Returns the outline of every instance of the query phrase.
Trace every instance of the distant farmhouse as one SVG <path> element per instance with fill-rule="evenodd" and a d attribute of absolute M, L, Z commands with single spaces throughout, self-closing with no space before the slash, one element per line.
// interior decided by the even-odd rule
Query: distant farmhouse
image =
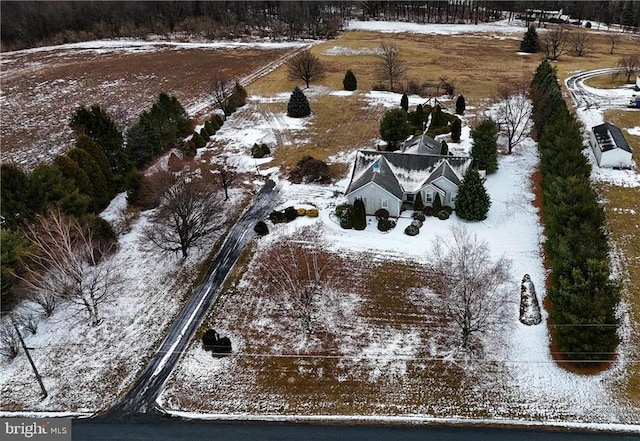
<path fill-rule="evenodd" d="M 620 168 L 630 168 L 633 166 L 631 149 L 619 128 L 609 123 L 605 123 L 591 128 L 590 143 L 598 164 L 601 167 L 611 168 L 615 167 Z"/>
<path fill-rule="evenodd" d="M 351 205 L 358 197 L 363 199 L 367 215 L 373 215 L 380 208 L 388 209 L 390 216 L 398 217 L 404 205 L 412 209 L 417 194 L 420 193 L 424 205 L 431 206 L 438 193 L 442 204 L 454 208 L 459 185 L 472 161 L 471 157 L 440 155 L 441 143 L 425 135 L 421 135 L 410 139 L 405 143 L 401 152 L 392 152 L 368 150 L 361 150 L 357 152 L 349 185 L 345 195 Z"/>

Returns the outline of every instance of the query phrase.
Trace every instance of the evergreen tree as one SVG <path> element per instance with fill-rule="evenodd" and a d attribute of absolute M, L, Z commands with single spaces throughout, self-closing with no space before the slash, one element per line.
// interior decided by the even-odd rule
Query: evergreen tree
<path fill-rule="evenodd" d="M 452 141 L 456 143 L 460 141 L 461 135 L 462 124 L 460 119 L 459 118 L 455 118 L 451 126 L 451 135 Z"/>
<path fill-rule="evenodd" d="M 41 164 L 30 173 L 26 200 L 28 212 L 37 213 L 44 213 L 48 207 L 60 207 L 63 213 L 80 217 L 87 212 L 91 201 L 90 197 L 81 193 L 75 186 L 74 181 L 65 178 L 57 165 L 53 164 Z"/>
<path fill-rule="evenodd" d="M 490 198 L 484 186 L 479 173 L 475 168 L 470 167 L 466 173 L 463 181 L 458 188 L 458 193 L 456 199 L 456 206 L 455 210 L 458 217 L 466 220 L 477 221 L 486 219 L 491 203 Z"/>
<path fill-rule="evenodd" d="M 422 199 L 421 192 L 418 192 L 416 195 L 414 202 L 414 211 L 422 211 L 424 207 L 424 204 Z"/>
<path fill-rule="evenodd" d="M 355 76 L 351 70 L 347 70 L 347 71 L 343 80 L 343 86 L 344 90 L 351 91 L 355 91 L 357 88 L 357 80 Z"/>
<path fill-rule="evenodd" d="M 194 141 L 196 149 L 197 148 L 201 148 L 206 146 L 206 142 L 204 138 L 197 132 L 195 132 L 194 131 L 192 140 Z"/>
<path fill-rule="evenodd" d="M 297 118 L 309 116 L 311 112 L 308 100 L 302 91 L 296 86 L 292 92 L 288 103 L 287 110 L 287 115 L 290 117 Z"/>
<path fill-rule="evenodd" d="M 79 191 L 91 197 L 91 202 L 89 206 L 89 211 L 96 211 L 105 208 L 108 204 L 110 200 L 109 189 L 106 180 L 97 163 L 85 150 L 74 147 L 67 152 L 67 156 L 77 164 L 79 168 L 89 177 L 91 184 L 88 188 L 84 189 L 78 188 Z"/>
<path fill-rule="evenodd" d="M 408 112 L 409 105 L 407 93 L 403 93 L 402 98 L 401 96 L 400 107 L 406 112 Z"/>
<path fill-rule="evenodd" d="M 3 228 L 13 229 L 17 227 L 22 223 L 24 219 L 30 219 L 32 215 L 27 205 L 29 176 L 21 169 L 13 164 L 2 163 L 0 166 L 0 177 L 1 181 L 0 190 L 1 199 L 0 208 L 2 219 L 1 223 Z"/>
<path fill-rule="evenodd" d="M 112 118 L 99 105 L 94 105 L 89 109 L 82 107 L 78 108 L 71 117 L 70 127 L 78 134 L 85 134 L 94 141 L 101 147 L 108 159 L 114 180 L 121 186 L 125 175 L 131 168 L 131 164 L 123 145 L 123 137 Z"/>
<path fill-rule="evenodd" d="M 107 182 L 111 190 L 110 194 L 110 198 L 114 197 L 117 193 L 118 189 L 113 184 L 111 169 L 109 164 L 109 160 L 104 151 L 98 144 L 86 135 L 80 135 L 76 137 L 74 146 L 83 150 L 90 155 L 99 167 Z"/>
<path fill-rule="evenodd" d="M 441 143 L 441 148 L 440 155 L 441 155 L 445 156 L 449 154 L 448 143 L 447 145 L 446 141 L 442 140 Z"/>
<path fill-rule="evenodd" d="M 404 141 L 411 133 L 411 127 L 408 121 L 408 114 L 402 109 L 395 108 L 397 109 L 391 109 L 386 112 L 380 124 L 380 135 L 382 140 L 386 142 L 388 146 L 388 150 L 392 151 L 396 149 L 398 143 Z"/>
<path fill-rule="evenodd" d="M 520 45 L 520 51 L 528 53 L 535 53 L 539 51 L 539 40 L 537 32 L 534 26 L 529 26 L 522 39 Z"/>
<path fill-rule="evenodd" d="M 432 205 L 433 211 L 433 215 L 435 216 L 442 210 L 442 206 L 441 199 L 439 193 L 436 192 Z"/>
<path fill-rule="evenodd" d="M 474 166 L 481 170 L 486 170 L 487 174 L 494 173 L 498 167 L 497 156 L 497 139 L 498 129 L 496 124 L 492 119 L 488 119 L 481 122 L 471 133 L 473 140 L 472 150 L 471 154 L 474 160 Z"/>
<path fill-rule="evenodd" d="M 140 168 L 144 166 L 152 160 L 157 155 L 162 151 L 159 132 L 154 125 L 145 111 L 139 118 L 137 123 L 128 130 L 126 136 L 129 155 L 136 167 Z"/>
<path fill-rule="evenodd" d="M 353 228 L 357 230 L 364 230 L 366 227 L 366 211 L 364 203 L 361 198 L 357 198 L 354 202 L 353 209 Z"/>
<path fill-rule="evenodd" d="M 461 95 L 457 98 L 456 103 L 456 108 L 455 113 L 459 115 L 463 115 L 466 108 L 466 104 L 465 99 L 463 95 Z"/>

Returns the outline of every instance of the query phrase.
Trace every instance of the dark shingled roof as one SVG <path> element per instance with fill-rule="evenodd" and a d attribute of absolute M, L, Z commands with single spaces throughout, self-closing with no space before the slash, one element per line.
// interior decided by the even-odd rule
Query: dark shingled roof
<path fill-rule="evenodd" d="M 472 160 L 468 157 L 412 154 L 407 153 L 361 150 L 356 155 L 351 181 L 346 192 L 347 194 L 360 188 L 370 182 L 375 182 L 402 200 L 404 192 L 413 192 L 440 176 L 444 176 L 456 185 L 460 185 L 460 179 L 454 170 L 455 168 L 462 175 Z"/>
<path fill-rule="evenodd" d="M 415 136 L 406 141 L 403 146 L 403 152 L 427 155 L 440 155 L 442 147 L 441 142 L 437 141 L 425 134 Z"/>
<path fill-rule="evenodd" d="M 347 190 L 347 193 L 357 190 L 370 182 L 374 182 L 391 193 L 399 199 L 403 199 L 403 190 L 387 161 L 384 157 L 378 157 L 377 160 L 369 161 L 362 160 L 358 162 L 358 159 L 365 159 L 360 157 L 359 151 L 356 157 L 356 163 L 352 180 Z M 358 169 L 360 174 L 355 173 Z M 372 158 L 367 157 L 367 160 Z"/>
<path fill-rule="evenodd" d="M 612 124 L 608 123 L 605 123 L 600 125 L 592 127 L 594 135 L 603 152 L 619 148 L 628 152 L 631 153 L 631 149 L 619 128 Z"/>

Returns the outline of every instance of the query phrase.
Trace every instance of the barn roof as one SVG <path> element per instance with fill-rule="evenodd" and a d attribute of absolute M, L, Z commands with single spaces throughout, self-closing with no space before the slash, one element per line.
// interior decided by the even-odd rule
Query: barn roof
<path fill-rule="evenodd" d="M 600 147 L 603 152 L 609 151 L 618 148 L 631 153 L 631 149 L 619 128 L 612 124 L 608 123 L 605 123 L 591 128 Z"/>

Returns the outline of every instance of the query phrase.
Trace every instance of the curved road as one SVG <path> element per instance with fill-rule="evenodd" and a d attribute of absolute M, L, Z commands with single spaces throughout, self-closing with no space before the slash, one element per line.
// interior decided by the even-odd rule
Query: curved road
<path fill-rule="evenodd" d="M 584 106 L 585 109 L 607 107 L 619 108 L 624 107 L 628 104 L 631 97 L 621 93 L 620 96 L 612 96 L 611 90 L 593 88 L 585 85 L 584 81 L 595 76 L 610 75 L 620 71 L 622 68 L 603 68 L 579 73 L 568 77 L 565 81 L 566 86 L 570 93 L 574 101 L 577 108 Z"/>
<path fill-rule="evenodd" d="M 201 285 L 197 287 L 184 307 L 175 320 L 162 344 L 132 388 L 114 406 L 102 413 L 103 418 L 120 419 L 132 414 L 143 413 L 155 410 L 155 401 L 162 390 L 164 384 L 175 367 L 181 355 L 210 307 L 217 298 L 223 281 L 245 247 L 254 234 L 253 229 L 255 222 L 264 219 L 273 208 L 278 192 L 273 181 L 269 180 L 257 195 L 253 202 L 230 231 L 221 249 L 211 265 Z"/>

